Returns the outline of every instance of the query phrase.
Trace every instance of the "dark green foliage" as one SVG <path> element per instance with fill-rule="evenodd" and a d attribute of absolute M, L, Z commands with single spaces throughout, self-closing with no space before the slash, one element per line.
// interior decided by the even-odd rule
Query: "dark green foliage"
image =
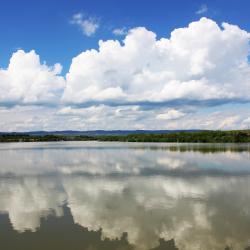
<path fill-rule="evenodd" d="M 100 136 L 95 138 L 101 141 L 117 141 L 138 142 L 178 142 L 183 143 L 187 142 L 198 143 L 239 143 L 250 142 L 250 131 L 202 131 L 200 132 L 182 132 L 162 134 L 133 134 L 125 136 Z"/>
<path fill-rule="evenodd" d="M 27 134 L 17 134 L 13 133 L 9 134 L 0 134 L 0 142 L 19 142 L 50 141 L 91 141 L 95 140 L 102 141 L 110 141 L 133 142 L 168 142 L 191 143 L 245 143 L 250 142 L 250 130 L 236 130 L 234 131 L 208 131 L 186 132 L 180 132 L 160 134 L 140 134 L 118 135 L 90 136 L 82 136 L 57 135 L 35 136 Z"/>
<path fill-rule="evenodd" d="M 55 135 L 36 136 L 32 136 L 27 134 L 18 134 L 13 133 L 9 134 L 4 134 L 0 135 L 0 142 L 37 142 L 56 141 L 84 141 L 95 140 L 94 137 L 86 136 L 73 136 Z"/>

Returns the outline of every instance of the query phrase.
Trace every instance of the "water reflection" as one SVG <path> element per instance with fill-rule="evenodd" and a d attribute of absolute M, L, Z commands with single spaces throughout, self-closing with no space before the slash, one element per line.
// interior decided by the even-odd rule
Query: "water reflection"
<path fill-rule="evenodd" d="M 213 149 L 212 144 L 182 144 L 138 144 L 128 143 L 68 142 L 65 143 L 38 143 L 0 144 L 0 176 L 11 177 L 16 176 L 33 175 L 72 174 L 95 175 L 121 175 L 125 176 L 144 175 L 190 175 L 207 175 L 234 174 L 250 174 L 249 164 L 250 156 L 249 144 L 242 145 L 228 144 L 215 144 Z M 204 154 L 200 152 L 204 148 L 209 149 L 210 153 Z M 173 150 L 173 148 L 178 148 L 181 150 Z M 182 150 L 183 146 L 187 149 Z"/>
<path fill-rule="evenodd" d="M 112 147 L 97 149 L 96 146 L 67 148 L 52 144 L 49 149 L 45 146 L 35 150 L 26 147 L 17 149 L 9 144 L 5 149 L 0 150 L 1 177 L 0 182 L 0 214 L 0 242 L 8 249 L 32 249 L 30 243 L 38 244 L 35 249 L 177 249 L 183 250 L 198 249 L 223 249 L 227 246 L 236 249 L 243 249 L 249 244 L 250 236 L 250 194 L 249 155 L 247 151 L 239 152 L 226 151 L 213 154 L 202 154 L 198 152 L 185 152 L 162 150 L 153 151 L 149 149 L 132 149 L 128 146 Z M 213 170 L 221 174 L 211 174 Z M 5 218 L 8 214 L 9 221 Z M 169 173 L 179 173 L 174 175 Z"/>

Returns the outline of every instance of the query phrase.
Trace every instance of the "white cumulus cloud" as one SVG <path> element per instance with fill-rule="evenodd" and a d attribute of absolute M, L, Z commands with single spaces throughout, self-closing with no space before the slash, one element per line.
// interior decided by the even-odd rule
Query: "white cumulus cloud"
<path fill-rule="evenodd" d="M 131 29 L 121 44 L 118 40 L 99 41 L 99 50 L 86 50 L 74 58 L 66 78 L 67 83 L 62 100 L 66 102 L 80 103 L 91 102 L 134 103 L 153 103 L 179 101 L 185 102 L 210 101 L 216 100 L 220 102 L 238 99 L 249 99 L 250 77 L 250 67 L 248 62 L 250 34 L 234 25 L 223 23 L 221 27 L 212 20 L 206 18 L 202 18 L 198 21 L 190 23 L 188 27 L 176 29 L 172 32 L 170 38 L 157 39 L 156 34 L 142 27 Z"/>
<path fill-rule="evenodd" d="M 78 25 L 82 31 L 84 35 L 89 36 L 87 37 L 94 35 L 99 27 L 99 22 L 95 19 L 91 17 L 84 18 L 86 17 L 81 13 L 76 13 L 78 14 L 74 14 L 71 20 L 71 23 L 74 24 Z"/>
<path fill-rule="evenodd" d="M 49 67 L 45 64 L 41 64 L 39 56 L 33 51 L 26 53 L 22 50 L 18 50 L 11 57 L 9 65 L 7 69 L 0 69 L 0 103 L 9 104 L 41 104 L 41 103 L 45 104 L 57 102 L 59 101 L 63 90 L 65 86 L 65 81 L 63 77 L 58 75 L 61 73 L 62 66 L 60 64 L 56 64 L 52 67 Z"/>
<path fill-rule="evenodd" d="M 174 120 L 182 117 L 185 116 L 185 113 L 182 112 L 178 110 L 172 109 L 168 110 L 166 112 L 158 114 L 156 117 L 157 119 L 168 120 Z"/>
<path fill-rule="evenodd" d="M 117 36 L 123 36 L 127 34 L 127 32 L 126 28 L 122 27 L 124 28 L 117 28 L 113 30 L 113 34 Z"/>
<path fill-rule="evenodd" d="M 204 17 L 199 20 L 191 23 L 187 27 L 175 29 L 169 37 L 158 38 L 156 33 L 148 30 L 144 27 L 139 27 L 129 30 L 122 42 L 115 40 L 99 41 L 99 48 L 84 51 L 73 58 L 68 72 L 64 78 L 61 73 L 62 66 L 58 64 L 50 66 L 41 62 L 38 54 L 34 51 L 26 52 L 20 49 L 12 55 L 7 68 L 0 68 L 0 107 L 0 127 L 6 131 L 15 130 L 19 131 L 41 129 L 53 130 L 58 129 L 153 129 L 198 128 L 206 129 L 221 128 L 248 128 L 249 124 L 250 78 L 250 66 L 248 58 L 250 54 L 250 33 L 234 25 L 226 23 L 219 25 L 212 20 Z M 81 14 L 75 14 L 72 19 L 73 23 L 79 25 L 88 36 L 94 34 L 99 25 L 96 21 Z M 93 20 L 93 26 L 85 29 L 83 23 L 87 20 Z M 238 104 L 242 113 L 230 108 L 232 102 Z M 226 111 L 222 113 L 216 113 L 216 108 Z M 220 105 L 228 105 L 228 110 Z"/>

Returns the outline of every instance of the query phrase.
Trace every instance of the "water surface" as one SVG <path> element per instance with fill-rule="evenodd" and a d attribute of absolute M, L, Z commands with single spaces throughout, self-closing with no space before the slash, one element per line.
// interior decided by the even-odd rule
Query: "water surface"
<path fill-rule="evenodd" d="M 5 250 L 14 249 L 26 250 L 33 249 L 61 250 L 120 249 L 178 249 L 182 250 L 199 249 L 224 249 L 228 246 L 232 249 L 246 250 L 250 243 L 250 144 L 190 144 L 89 142 L 53 142 L 51 143 L 0 143 L 0 243 Z"/>

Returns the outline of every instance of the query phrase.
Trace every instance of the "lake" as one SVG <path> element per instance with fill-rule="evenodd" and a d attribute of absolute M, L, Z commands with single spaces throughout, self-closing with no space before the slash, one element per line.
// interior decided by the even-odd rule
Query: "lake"
<path fill-rule="evenodd" d="M 2 250 L 100 250 L 124 250 L 129 249 L 150 250 L 188 250 L 197 249 L 212 250 L 237 249 L 241 250 L 250 249 L 250 144 L 192 144 L 158 143 L 76 142 L 43 142 L 39 143 L 0 143 L 0 245 Z"/>

